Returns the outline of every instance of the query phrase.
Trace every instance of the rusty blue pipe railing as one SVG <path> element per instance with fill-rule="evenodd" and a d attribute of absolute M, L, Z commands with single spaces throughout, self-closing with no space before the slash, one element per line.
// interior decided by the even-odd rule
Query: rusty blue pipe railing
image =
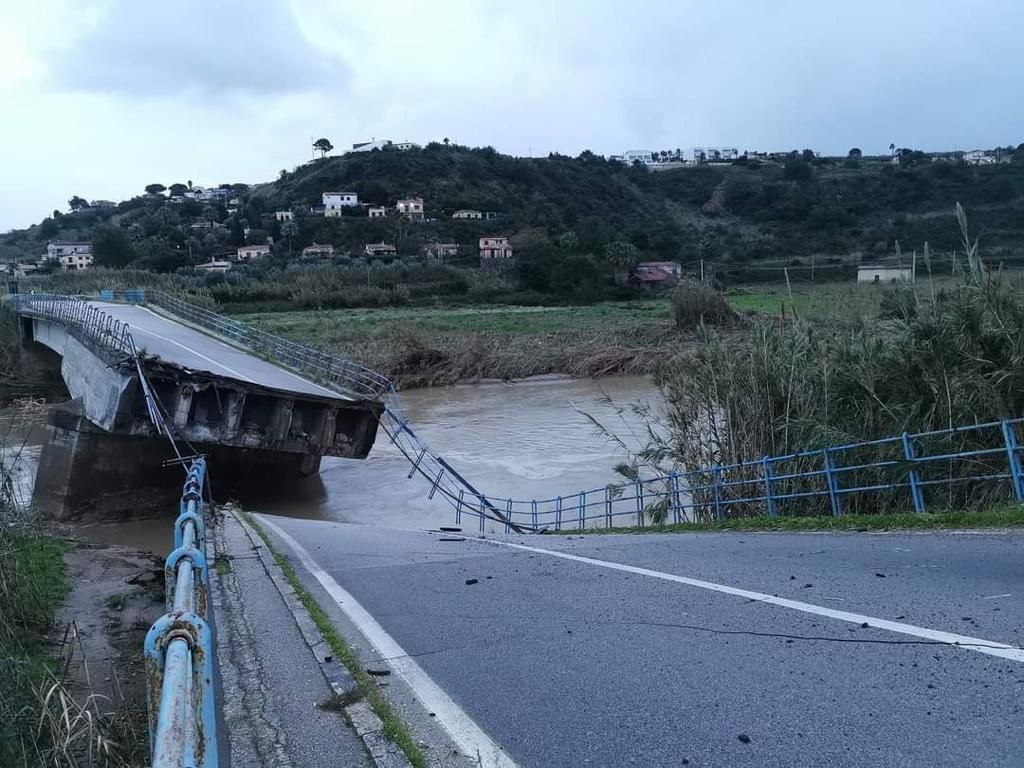
<path fill-rule="evenodd" d="M 192 462 L 183 488 L 179 514 L 174 524 L 174 549 L 165 562 L 166 613 L 155 622 L 147 634 L 144 647 L 148 696 L 149 732 L 153 768 L 217 768 L 218 763 L 213 673 L 213 648 L 212 634 L 206 620 L 208 613 L 209 572 L 206 557 L 206 528 L 203 513 L 203 491 L 206 469 L 205 458 L 199 457 Z"/>

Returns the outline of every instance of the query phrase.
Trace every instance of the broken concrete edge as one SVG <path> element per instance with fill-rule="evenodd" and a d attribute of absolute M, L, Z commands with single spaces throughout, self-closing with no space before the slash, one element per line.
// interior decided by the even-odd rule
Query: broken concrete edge
<path fill-rule="evenodd" d="M 263 567 L 295 620 L 300 632 L 315 658 L 318 666 L 339 702 L 346 702 L 340 708 L 360 738 L 378 768 L 412 768 L 412 764 L 399 746 L 384 735 L 384 724 L 364 697 L 362 689 L 340 660 L 328 661 L 331 657 L 331 648 L 292 586 L 287 580 L 268 545 L 245 516 L 232 507 L 221 507 L 221 512 L 232 516 L 242 527 Z"/>

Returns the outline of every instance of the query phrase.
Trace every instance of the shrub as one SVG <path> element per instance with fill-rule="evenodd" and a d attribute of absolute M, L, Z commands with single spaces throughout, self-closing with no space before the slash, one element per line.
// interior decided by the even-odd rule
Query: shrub
<path fill-rule="evenodd" d="M 736 321 L 738 316 L 730 307 L 722 294 L 698 281 L 684 278 L 674 290 L 671 297 L 675 321 L 678 328 L 689 329 L 701 325 L 732 326 Z"/>

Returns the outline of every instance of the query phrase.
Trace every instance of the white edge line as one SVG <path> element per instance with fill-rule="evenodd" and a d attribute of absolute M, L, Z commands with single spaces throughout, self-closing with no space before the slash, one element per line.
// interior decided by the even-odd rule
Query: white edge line
<path fill-rule="evenodd" d="M 234 346 L 211 334 L 197 328 L 192 324 L 185 321 L 178 322 L 176 318 L 169 318 L 154 311 L 148 307 L 136 304 L 154 317 L 166 322 L 172 323 L 196 332 L 225 348 L 230 351 L 263 362 L 267 362 L 238 347 Z M 351 401 L 349 397 L 342 395 L 277 364 L 267 363 L 277 371 L 287 375 L 313 388 L 317 389 L 335 399 Z M 231 369 L 204 356 L 192 349 L 179 343 L 184 348 L 230 371 Z M 235 374 L 252 383 L 259 383 L 239 374 Z M 172 339 L 163 339 L 175 343 Z M 152 333 L 159 338 L 165 338 Z M 306 393 L 294 393 L 298 394 L 308 394 Z"/>
<path fill-rule="evenodd" d="M 518 768 L 514 762 L 472 719 L 469 715 L 444 692 L 355 598 L 335 581 L 294 538 L 264 516 L 259 514 L 260 522 L 266 525 L 292 549 L 303 565 L 328 593 L 333 600 L 369 641 L 380 656 L 386 658 L 393 669 L 410 687 L 423 704 L 436 718 L 463 753 L 478 760 L 481 768 Z"/>
<path fill-rule="evenodd" d="M 1002 643 L 913 625 L 835 609 L 664 572 L 547 549 L 487 538 L 486 543 L 498 546 L 537 553 L 623 572 L 650 577 L 735 596 L 816 615 L 893 632 L 966 649 L 1017 662 L 1024 662 L 1024 649 Z"/>

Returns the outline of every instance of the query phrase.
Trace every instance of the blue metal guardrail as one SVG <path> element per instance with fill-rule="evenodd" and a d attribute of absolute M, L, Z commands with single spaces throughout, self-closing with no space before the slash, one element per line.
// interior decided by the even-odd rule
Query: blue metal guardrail
<path fill-rule="evenodd" d="M 411 464 L 408 478 L 418 473 L 430 482 L 429 498 L 439 495 L 452 506 L 458 524 L 464 516 L 477 518 L 481 532 L 489 519 L 509 530 L 521 531 L 667 522 L 708 521 L 740 516 L 829 514 L 837 516 L 885 504 L 886 509 L 924 512 L 928 505 L 962 506 L 980 498 L 1004 497 L 1024 501 L 1019 434 L 1024 418 L 891 437 L 769 457 L 739 464 L 721 465 L 610 484 L 564 496 L 527 500 L 482 494 L 418 436 L 390 379 L 351 362 L 280 338 L 159 292 L 136 291 L 112 298 L 149 303 L 214 332 L 224 334 L 275 361 L 340 390 L 382 399 L 385 406 L 380 425 Z"/>
<path fill-rule="evenodd" d="M 191 463 L 183 489 L 178 516 L 174 524 L 174 549 L 165 561 L 166 613 L 152 625 L 144 642 L 150 743 L 153 768 L 217 768 L 218 762 L 213 676 L 213 646 L 210 628 L 207 623 L 209 575 L 205 552 L 206 536 L 202 496 L 206 469 L 205 458 L 199 457 Z M 150 414 L 159 434 L 167 430 L 153 401 L 129 327 L 92 305 L 74 297 L 36 294 L 14 295 L 15 310 L 25 316 L 43 318 L 61 323 L 68 332 L 109 363 L 134 366 L 138 373 Z"/>
<path fill-rule="evenodd" d="M 720 465 L 615 483 L 563 496 L 530 500 L 490 496 L 479 491 L 418 436 L 392 383 L 382 375 L 345 359 L 280 338 L 158 291 L 105 292 L 107 300 L 150 304 L 188 322 L 225 336 L 263 356 L 340 391 L 383 401 L 382 428 L 410 464 L 409 478 L 418 473 L 430 482 L 429 498 L 439 495 L 453 508 L 458 524 L 464 516 L 477 519 L 481 532 L 489 519 L 509 530 L 521 531 L 651 523 L 718 520 L 736 516 L 831 514 L 877 509 L 925 511 L 928 506 L 962 507 L 980 499 L 1013 498 L 1024 502 L 1020 439 L 1023 419 L 1012 419 L 823 448 L 729 465 Z"/>
<path fill-rule="evenodd" d="M 202 499 L 206 468 L 205 459 L 200 457 L 191 464 L 182 492 L 179 514 L 174 524 L 174 549 L 165 561 L 166 613 L 153 624 L 146 637 L 144 647 L 148 696 L 149 732 L 153 768 L 216 768 L 218 763 L 213 674 L 213 642 L 210 628 L 206 621 L 208 610 L 209 571 L 205 553 L 206 535 Z"/>

